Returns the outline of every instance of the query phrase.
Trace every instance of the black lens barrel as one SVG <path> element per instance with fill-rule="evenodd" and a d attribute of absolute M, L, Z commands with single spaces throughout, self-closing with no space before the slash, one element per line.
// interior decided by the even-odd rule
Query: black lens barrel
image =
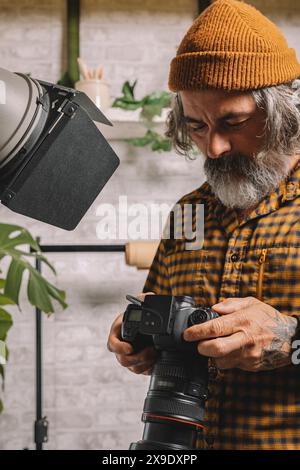
<path fill-rule="evenodd" d="M 142 440 L 131 444 L 130 450 L 191 450 L 196 448 L 197 437 L 204 426 L 204 418 L 205 402 L 208 396 L 208 358 L 200 355 L 194 345 L 186 343 L 186 349 L 173 351 L 162 349 L 153 370 L 147 396 L 145 400 L 142 419 L 145 424 Z M 208 321 L 218 317 L 218 314 L 211 309 L 206 307 L 195 308 L 191 307 L 188 314 L 186 308 L 178 309 L 178 314 L 186 315 L 184 324 L 188 327 Z M 179 297 L 181 307 L 187 307 L 182 305 L 183 299 Z M 164 345 L 164 336 L 160 344 Z"/>

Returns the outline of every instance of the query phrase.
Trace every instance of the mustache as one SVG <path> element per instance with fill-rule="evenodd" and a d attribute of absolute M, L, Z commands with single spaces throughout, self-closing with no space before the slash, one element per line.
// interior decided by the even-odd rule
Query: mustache
<path fill-rule="evenodd" d="M 249 176 L 256 166 L 255 161 L 250 157 L 244 154 L 240 153 L 233 153 L 226 156 L 219 157 L 214 159 L 207 157 L 204 164 L 204 169 L 211 174 L 218 173 L 231 173 L 231 177 L 235 174 L 241 176 L 246 174 Z"/>

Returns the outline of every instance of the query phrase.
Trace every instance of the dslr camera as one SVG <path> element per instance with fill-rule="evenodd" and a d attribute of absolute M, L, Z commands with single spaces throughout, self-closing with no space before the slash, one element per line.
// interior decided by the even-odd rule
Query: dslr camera
<path fill-rule="evenodd" d="M 196 307 L 194 300 L 191 296 L 153 295 L 146 295 L 143 302 L 129 294 L 126 298 L 131 302 L 127 307 L 123 317 L 121 332 L 122 340 L 130 343 L 133 347 L 135 353 L 149 346 L 153 346 L 159 353 L 158 358 L 154 366 L 147 395 L 144 404 L 142 420 L 145 424 L 142 440 L 130 445 L 130 450 L 154 449 L 163 450 L 188 450 L 195 449 L 198 432 L 204 427 L 204 409 L 208 394 L 207 386 L 208 382 L 208 358 L 200 355 L 197 351 L 197 344 L 185 342 L 183 338 L 183 333 L 186 328 L 217 318 L 218 314 L 208 307 Z"/>

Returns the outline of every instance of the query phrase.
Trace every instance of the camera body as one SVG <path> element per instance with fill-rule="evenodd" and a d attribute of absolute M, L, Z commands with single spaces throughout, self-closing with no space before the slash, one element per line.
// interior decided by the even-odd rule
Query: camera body
<path fill-rule="evenodd" d="M 132 344 L 135 353 L 149 346 L 153 346 L 159 353 L 152 372 L 149 388 L 144 404 L 142 420 L 145 424 L 142 440 L 131 444 L 130 450 L 158 449 L 163 450 L 189 450 L 195 448 L 198 433 L 205 425 L 204 417 L 205 403 L 208 397 L 208 369 L 207 364 L 208 358 L 199 354 L 197 350 L 197 342 L 185 342 L 183 338 L 183 332 L 188 327 L 208 321 L 218 317 L 217 313 L 206 307 L 196 307 L 193 298 L 189 296 L 155 295 L 146 295 L 143 302 L 131 296 L 126 298 L 133 303 L 128 305 L 123 317 L 121 332 L 122 339 Z"/>
<path fill-rule="evenodd" d="M 135 302 L 128 305 L 124 314 L 121 333 L 122 339 L 132 344 L 136 352 L 144 348 L 149 345 L 153 345 L 158 350 L 191 352 L 191 344 L 184 341 L 182 336 L 185 329 L 196 324 L 202 323 L 218 316 L 214 311 L 207 307 L 196 307 L 193 298 L 189 296 L 155 295 L 146 295 L 143 303 L 131 296 L 127 296 L 130 300 L 134 299 Z"/>

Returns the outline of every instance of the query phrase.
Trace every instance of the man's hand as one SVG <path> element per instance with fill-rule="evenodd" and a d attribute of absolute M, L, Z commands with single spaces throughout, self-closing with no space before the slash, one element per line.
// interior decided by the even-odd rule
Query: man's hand
<path fill-rule="evenodd" d="M 211 307 L 221 316 L 200 325 L 196 325 L 185 330 L 183 337 L 187 341 L 199 341 L 198 348 L 199 354 L 214 358 L 218 368 L 223 369 L 237 368 L 248 371 L 271 370 L 291 363 L 291 340 L 296 330 L 297 322 L 295 318 L 281 314 L 277 310 L 253 297 L 244 298 L 229 298 Z"/>
<path fill-rule="evenodd" d="M 131 371 L 137 374 L 151 375 L 153 366 L 157 357 L 157 353 L 154 347 L 148 347 L 141 351 L 135 354 L 133 352 L 133 347 L 127 342 L 121 341 L 121 329 L 123 314 L 121 314 L 113 321 L 109 335 L 107 345 L 108 350 L 115 353 L 116 358 L 121 365 L 127 368 Z M 154 294 L 150 292 L 143 294 L 139 294 L 137 297 L 143 302 L 145 295 Z"/>

